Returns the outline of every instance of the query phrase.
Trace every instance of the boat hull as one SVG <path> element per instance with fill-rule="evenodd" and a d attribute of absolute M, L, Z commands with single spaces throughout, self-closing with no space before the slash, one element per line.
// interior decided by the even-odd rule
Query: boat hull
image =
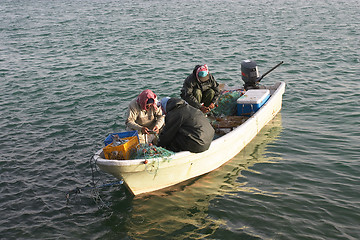
<path fill-rule="evenodd" d="M 285 91 L 285 82 L 279 82 L 269 88 L 271 92 L 271 97 L 257 112 L 241 125 L 229 133 L 213 141 L 207 151 L 200 153 L 180 152 L 168 158 L 140 159 L 132 160 L 108 160 L 103 158 L 102 150 L 99 150 L 94 156 L 95 161 L 101 170 L 109 173 L 119 179 L 123 179 L 125 184 L 134 195 L 155 191 L 159 189 L 165 188 L 212 171 L 224 164 L 240 152 L 257 134 L 268 122 L 272 120 L 281 109 L 282 103 L 282 96 Z"/>

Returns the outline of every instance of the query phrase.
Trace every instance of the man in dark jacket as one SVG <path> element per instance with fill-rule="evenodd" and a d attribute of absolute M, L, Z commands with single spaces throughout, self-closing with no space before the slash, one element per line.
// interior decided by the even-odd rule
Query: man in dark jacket
<path fill-rule="evenodd" d="M 216 81 L 214 77 L 209 72 L 207 65 L 196 65 L 193 71 L 185 80 L 182 87 L 180 96 L 187 102 L 192 106 L 199 109 L 203 112 L 206 113 L 215 107 L 216 102 L 218 99 L 220 93 L 219 89 L 219 85 Z"/>
<path fill-rule="evenodd" d="M 163 112 L 166 114 L 165 119 L 165 125 L 162 131 L 160 132 L 158 145 L 174 152 L 184 151 L 188 151 L 196 153 L 206 151 L 209 147 L 214 136 L 214 129 L 202 112 L 186 103 L 184 100 L 177 98 L 165 98 L 161 100 Z"/>

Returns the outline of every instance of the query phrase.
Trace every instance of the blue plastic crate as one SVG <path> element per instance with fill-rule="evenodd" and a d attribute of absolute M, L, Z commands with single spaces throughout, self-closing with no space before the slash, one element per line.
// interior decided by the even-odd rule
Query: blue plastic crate
<path fill-rule="evenodd" d="M 139 141 L 138 133 L 135 129 L 134 131 L 132 131 L 116 133 L 109 134 L 105 140 L 104 141 L 105 146 L 106 146 L 111 143 L 112 143 L 113 139 L 112 138 L 113 135 L 118 135 L 120 139 L 121 138 L 125 138 L 128 137 L 137 136 L 137 137 Z"/>

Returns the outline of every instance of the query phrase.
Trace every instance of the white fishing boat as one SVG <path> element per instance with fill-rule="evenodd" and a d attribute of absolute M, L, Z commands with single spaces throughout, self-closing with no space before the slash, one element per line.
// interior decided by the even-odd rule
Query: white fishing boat
<path fill-rule="evenodd" d="M 169 157 L 160 157 L 147 159 L 115 160 L 105 159 L 104 154 L 102 149 L 95 153 L 94 159 L 101 170 L 111 174 L 117 178 L 123 180 L 126 186 L 132 194 L 137 195 L 162 189 L 201 175 L 205 174 L 216 169 L 231 159 L 240 152 L 275 115 L 281 110 L 282 104 L 282 97 L 285 91 L 285 82 L 279 82 L 271 86 L 263 86 L 270 91 L 270 95 L 265 104 L 260 107 L 254 114 L 249 117 L 240 125 L 229 128 L 229 132 L 213 140 L 208 150 L 200 153 L 192 153 L 188 151 L 179 152 Z"/>

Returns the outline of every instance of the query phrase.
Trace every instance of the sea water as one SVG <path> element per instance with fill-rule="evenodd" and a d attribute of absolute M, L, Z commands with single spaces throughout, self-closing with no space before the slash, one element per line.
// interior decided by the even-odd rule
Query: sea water
<path fill-rule="evenodd" d="M 60 1 L 30 0 L 1 0 L 0 5 L 0 151 L 1 200 L 0 237 L 4 239 L 359 239 L 360 205 L 360 110 L 359 106 L 360 4 L 359 0 L 303 0 L 255 1 L 153 0 L 96 0 Z M 96 168 L 90 158 L 102 146 L 107 135 L 125 130 L 125 113 L 129 102 L 145 89 L 151 89 L 160 97 L 179 97 L 183 81 L 192 71 L 195 65 L 206 63 L 217 81 L 232 86 L 242 86 L 240 64 L 243 59 L 256 60 L 261 75 L 280 62 L 285 62 L 262 80 L 262 84 L 269 85 L 282 80 L 287 83 L 281 111 L 244 150 L 226 164 L 215 171 L 171 188 L 144 196 L 132 197 L 122 184 L 101 188 L 91 188 L 118 180 Z"/>

